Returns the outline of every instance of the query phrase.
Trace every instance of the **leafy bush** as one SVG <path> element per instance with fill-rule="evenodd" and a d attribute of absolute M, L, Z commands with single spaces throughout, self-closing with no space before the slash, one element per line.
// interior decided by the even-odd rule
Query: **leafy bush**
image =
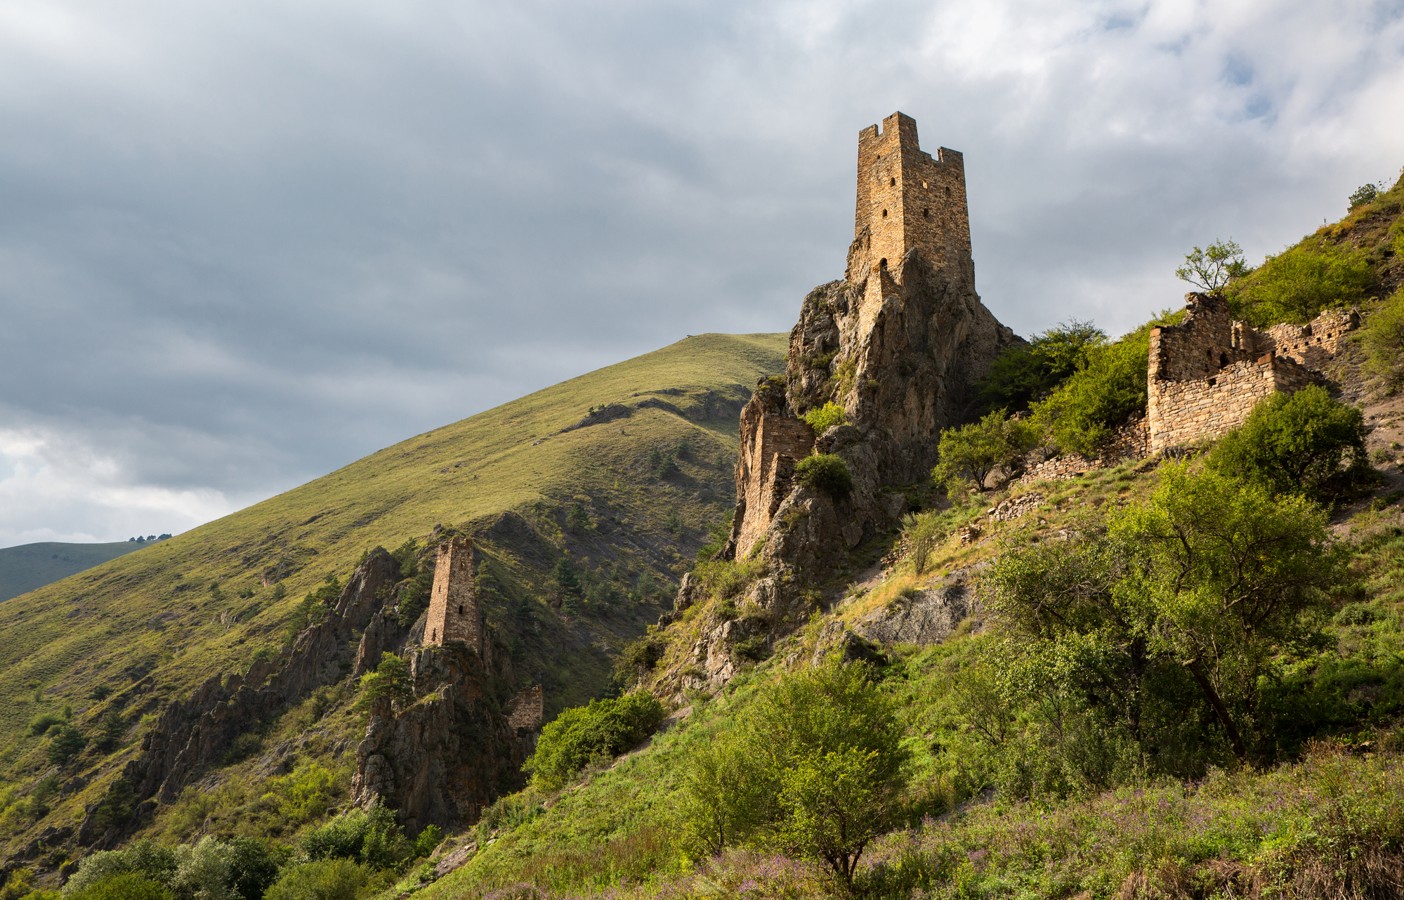
<path fill-rule="evenodd" d="M 147 841 L 140 841 L 120 850 L 95 852 L 81 860 L 77 869 L 64 887 L 64 897 L 90 897 L 85 892 L 116 876 L 133 875 L 155 884 L 161 890 L 174 879 L 177 867 L 176 855 L 173 850 Z M 122 895 L 96 894 L 90 896 L 115 897 Z M 150 896 L 169 896 L 169 892 Z"/>
<path fill-rule="evenodd" d="M 28 728 L 29 734 L 33 736 L 41 736 L 46 734 L 53 728 L 66 722 L 65 718 L 57 714 L 51 713 L 42 713 L 30 721 Z"/>
<path fill-rule="evenodd" d="M 815 453 L 799 461 L 795 468 L 795 478 L 801 483 L 836 498 L 846 497 L 852 489 L 852 478 L 846 463 L 843 458 L 835 454 L 825 454 Z"/>
<path fill-rule="evenodd" d="M 1360 206 L 1368 204 L 1374 201 L 1379 195 L 1379 186 L 1372 183 L 1368 183 L 1359 187 L 1351 193 L 1348 199 L 1349 209 L 1353 210 Z"/>
<path fill-rule="evenodd" d="M 1147 382 L 1150 325 L 1148 324 L 1111 344 L 1092 347 L 1088 351 L 1085 364 L 1044 400 L 1033 406 L 1035 422 L 1049 431 L 1059 450 L 1092 456 L 1101 450 L 1119 427 L 1145 411 L 1148 399 Z"/>
<path fill-rule="evenodd" d="M 300 765 L 287 775 L 277 776 L 268 781 L 268 796 L 274 799 L 279 816 L 290 826 L 294 828 L 324 816 L 336 800 L 337 795 L 345 789 L 344 781 L 333 771 L 315 762 L 308 762 Z"/>
<path fill-rule="evenodd" d="M 1044 398 L 1083 365 L 1091 348 L 1106 344 L 1106 334 L 1090 323 L 1074 320 L 1055 327 L 1033 337 L 1028 342 L 1007 348 L 995 358 L 989 373 L 981 383 L 979 389 L 982 400 L 989 408 L 1024 409 L 1032 402 Z"/>
<path fill-rule="evenodd" d="M 654 731 L 663 718 L 663 707 L 653 695 L 645 691 L 636 691 L 619 698 L 594 700 L 587 706 L 567 709 L 542 729 L 535 751 L 524 766 L 535 784 L 548 789 L 557 788 L 590 763 L 615 756 L 633 747 Z"/>
<path fill-rule="evenodd" d="M 358 710 L 369 711 L 382 701 L 391 703 L 393 707 L 413 701 L 413 685 L 407 663 L 398 655 L 386 652 L 374 671 L 363 674 L 358 684 L 358 692 L 355 706 Z"/>
<path fill-rule="evenodd" d="M 79 730 L 65 723 L 49 730 L 50 739 L 46 749 L 46 753 L 50 761 L 57 765 L 63 765 L 78 755 L 87 746 L 88 740 Z"/>
<path fill-rule="evenodd" d="M 1365 319 L 1358 336 L 1366 352 L 1368 368 L 1381 378 L 1392 391 L 1404 387 L 1404 288 L 1395 292 Z M 1400 231 L 1398 254 L 1404 255 L 1404 230 Z"/>
<path fill-rule="evenodd" d="M 1258 327 L 1264 327 L 1281 322 L 1306 323 L 1327 308 L 1360 304 L 1376 284 L 1376 278 L 1364 251 L 1348 245 L 1334 244 L 1316 236 L 1269 259 L 1253 273 L 1230 284 L 1225 291 L 1235 315 Z"/>
<path fill-rule="evenodd" d="M 846 424 L 846 412 L 843 406 L 831 401 L 808 411 L 802 417 L 816 435 L 823 433 L 832 427 Z"/>
<path fill-rule="evenodd" d="M 914 572 L 919 575 L 925 573 L 931 552 L 944 535 L 943 520 L 937 515 L 929 513 L 924 515 L 909 514 L 903 518 L 903 540 L 907 548 Z"/>
<path fill-rule="evenodd" d="M 1001 409 L 986 415 L 978 422 L 943 430 L 938 443 L 938 464 L 933 471 L 933 479 L 950 493 L 957 484 L 972 480 L 980 491 L 986 490 L 986 478 L 996 468 L 1012 466 L 1037 444 L 1038 434 L 1034 426 L 1026 421 L 1011 418 Z"/>
<path fill-rule="evenodd" d="M 302 837 L 302 850 L 309 859 L 350 859 L 375 869 L 393 869 L 414 855 L 414 847 L 395 821 L 395 814 L 385 807 L 377 805 L 370 810 L 356 809 L 341 814 L 322 827 L 314 828 Z"/>
<path fill-rule="evenodd" d="M 337 858 L 318 860 L 288 867 L 268 889 L 265 895 L 266 900 L 355 900 L 369 880 L 369 874 L 365 868 L 350 860 Z"/>
<path fill-rule="evenodd" d="M 846 889 L 851 884 L 861 855 L 871 840 L 897 821 L 908 759 L 892 702 L 872 679 L 872 673 L 862 664 L 845 665 L 836 658 L 815 669 L 788 675 L 766 687 L 740 732 L 722 735 L 693 753 L 684 785 L 682 813 L 685 830 L 697 849 L 714 854 L 726 846 L 752 841 L 823 862 Z"/>
<path fill-rule="evenodd" d="M 65 890 L 63 896 L 72 900 L 175 900 L 175 894 L 164 885 L 136 872 L 124 872 L 109 875 L 87 884 L 84 888 L 72 892 Z"/>
<path fill-rule="evenodd" d="M 1210 456 L 1210 466 L 1223 473 L 1258 480 L 1276 493 L 1301 493 L 1314 499 L 1323 499 L 1350 486 L 1367 472 L 1364 417 L 1358 408 L 1333 400 L 1323 387 L 1311 385 L 1292 394 L 1275 394 L 1259 402 L 1243 425 L 1221 439 Z"/>
<path fill-rule="evenodd" d="M 1170 464 L 1150 500 L 1116 515 L 1106 536 L 1087 534 L 1075 542 L 1034 545 L 998 556 L 985 579 L 987 601 L 1008 634 L 1007 651 L 994 678 L 994 703 L 971 702 L 973 725 L 1018 769 L 1042 768 L 1063 781 L 1045 785 L 1059 791 L 1071 786 L 1108 787 L 1142 765 L 1181 776 L 1193 775 L 1214 761 L 1215 747 L 1226 747 L 1241 761 L 1272 744 L 1258 715 L 1263 690 L 1281 675 L 1283 665 L 1318 643 L 1332 591 L 1345 580 L 1342 555 L 1331 544 L 1323 511 L 1298 495 L 1273 496 L 1262 485 Z M 1048 761 L 1039 756 L 1050 738 L 1071 734 L 1077 739 L 1059 745 L 1061 756 Z M 1047 727 L 1025 728 L 1030 719 Z"/>

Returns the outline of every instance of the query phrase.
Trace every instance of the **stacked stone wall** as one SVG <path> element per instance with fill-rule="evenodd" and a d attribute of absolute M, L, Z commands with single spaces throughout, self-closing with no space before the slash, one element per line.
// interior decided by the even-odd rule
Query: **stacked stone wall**
<path fill-rule="evenodd" d="M 1153 411 L 1150 450 L 1156 453 L 1174 448 L 1189 446 L 1223 434 L 1243 424 L 1259 401 L 1275 393 L 1294 391 L 1313 381 L 1312 372 L 1293 360 L 1269 354 L 1254 360 L 1237 362 L 1207 378 L 1179 381 L 1151 381 L 1149 409 Z"/>
<path fill-rule="evenodd" d="M 542 685 L 535 685 L 524 690 L 514 697 L 510 705 L 508 719 L 509 726 L 518 738 L 528 738 L 540 729 L 544 719 L 544 697 Z"/>
<path fill-rule="evenodd" d="M 781 503 L 790 491 L 795 465 L 813 450 L 814 436 L 808 424 L 791 414 L 782 395 L 763 384 L 742 411 L 740 429 L 743 439 L 737 467 L 736 482 L 738 500 L 731 543 L 736 558 L 745 558 L 765 536 Z"/>
<path fill-rule="evenodd" d="M 1310 369 L 1319 369 L 1333 358 L 1339 350 L 1342 339 L 1359 326 L 1359 314 L 1355 309 L 1345 310 L 1328 310 L 1305 325 L 1279 324 L 1268 329 L 1266 336 L 1272 350 L 1279 355 L 1293 360 Z"/>

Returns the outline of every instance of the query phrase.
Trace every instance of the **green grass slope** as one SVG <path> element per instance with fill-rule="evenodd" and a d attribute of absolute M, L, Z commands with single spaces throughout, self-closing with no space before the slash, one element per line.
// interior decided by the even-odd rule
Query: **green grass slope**
<path fill-rule="evenodd" d="M 108 543 L 83 543 L 41 542 L 0 549 L 0 602 L 44 586 L 147 546 L 145 542 L 124 541 Z"/>
<path fill-rule="evenodd" d="M 701 335 L 549 388 L 438 430 L 411 438 L 275 498 L 0 605 L 0 776 L 22 798 L 42 789 L 44 802 L 0 818 L 0 837 L 12 850 L 48 827 L 71 825 L 115 776 L 155 714 L 171 699 L 184 696 L 214 673 L 243 672 L 255 654 L 281 644 L 305 594 L 330 574 L 345 579 L 367 549 L 426 539 L 436 525 L 468 528 L 485 535 L 515 609 L 489 608 L 486 614 L 515 655 L 520 678 L 545 682 L 549 711 L 582 702 L 608 683 L 612 652 L 654 619 L 709 528 L 731 510 L 738 410 L 758 378 L 782 368 L 785 335 Z M 88 736 L 116 714 L 124 725 L 118 749 L 104 755 L 92 746 L 55 773 L 43 737 L 30 734 L 29 723 L 43 714 L 65 716 Z M 578 602 L 562 604 L 552 594 L 550 572 L 567 558 L 586 588 Z"/>

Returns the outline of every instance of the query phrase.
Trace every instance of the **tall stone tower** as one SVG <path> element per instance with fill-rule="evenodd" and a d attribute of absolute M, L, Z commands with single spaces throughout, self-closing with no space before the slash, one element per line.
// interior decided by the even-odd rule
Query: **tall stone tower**
<path fill-rule="evenodd" d="M 423 646 L 440 646 L 452 642 L 462 642 L 482 656 L 484 628 L 477 590 L 477 561 L 471 539 L 456 537 L 438 546 L 436 566 L 423 642 Z"/>
<path fill-rule="evenodd" d="M 867 281 L 866 296 L 877 292 L 880 301 L 882 280 L 900 282 L 903 258 L 914 248 L 932 267 L 973 284 L 969 220 L 962 153 L 941 147 L 935 158 L 920 149 L 915 119 L 897 111 L 884 119 L 881 132 L 875 124 L 859 132 L 855 229 L 855 241 L 848 258 L 845 279 L 856 287 Z"/>

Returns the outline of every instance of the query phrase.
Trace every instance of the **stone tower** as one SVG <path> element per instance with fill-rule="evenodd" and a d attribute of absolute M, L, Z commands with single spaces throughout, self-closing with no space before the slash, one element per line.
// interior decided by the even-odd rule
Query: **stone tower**
<path fill-rule="evenodd" d="M 881 132 L 875 124 L 859 132 L 855 229 L 855 241 L 849 255 L 845 279 L 856 286 L 867 282 L 867 294 L 879 289 L 884 278 L 900 282 L 903 259 L 914 249 L 934 268 L 973 282 L 970 230 L 962 153 L 941 147 L 935 158 L 920 149 L 915 119 L 897 111 L 884 119 Z"/>
<path fill-rule="evenodd" d="M 440 646 L 452 642 L 462 642 L 482 656 L 484 628 L 477 590 L 477 565 L 475 552 L 471 540 L 463 537 L 456 537 L 438 546 L 435 572 L 423 641 L 423 646 Z"/>

